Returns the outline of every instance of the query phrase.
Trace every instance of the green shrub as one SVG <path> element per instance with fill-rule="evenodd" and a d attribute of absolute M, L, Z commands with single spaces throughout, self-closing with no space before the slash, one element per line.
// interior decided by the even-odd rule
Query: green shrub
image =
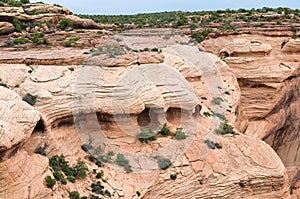
<path fill-rule="evenodd" d="M 31 2 L 28 0 L 20 0 L 22 4 L 26 4 Z"/>
<path fill-rule="evenodd" d="M 164 170 L 168 169 L 171 165 L 172 164 L 170 160 L 165 158 L 158 158 L 157 162 L 160 169 Z"/>
<path fill-rule="evenodd" d="M 21 99 L 26 102 L 32 106 L 34 106 L 38 97 L 30 94 L 31 93 L 28 93 Z"/>
<path fill-rule="evenodd" d="M 87 152 L 93 148 L 93 146 L 88 144 L 83 144 L 81 147 L 82 150 L 86 152 Z"/>
<path fill-rule="evenodd" d="M 102 186 L 100 181 L 95 182 L 97 183 L 93 183 L 91 184 L 92 192 L 98 194 L 104 195 L 104 186 Z"/>
<path fill-rule="evenodd" d="M 162 128 L 158 133 L 159 134 L 164 135 L 162 136 L 167 136 L 172 135 L 172 133 L 169 128 L 165 123 Z"/>
<path fill-rule="evenodd" d="M 221 149 L 222 149 L 222 146 L 218 143 L 208 140 L 206 140 L 205 139 L 204 144 L 205 142 L 210 149 L 216 149 L 214 148 Z"/>
<path fill-rule="evenodd" d="M 46 176 L 45 179 L 46 185 L 47 187 L 52 189 L 56 183 L 56 180 L 54 179 L 50 176 Z"/>
<path fill-rule="evenodd" d="M 72 44 L 77 42 L 80 38 L 81 37 L 72 37 L 74 38 L 70 38 L 69 41 L 68 40 L 65 44 L 66 47 L 71 47 Z"/>
<path fill-rule="evenodd" d="M 61 182 L 64 183 L 65 182 L 65 178 L 63 174 L 64 173 L 59 172 L 61 171 L 55 170 L 54 169 L 53 175 L 56 180 Z"/>
<path fill-rule="evenodd" d="M 241 188 L 245 187 L 245 183 L 241 181 L 240 180 L 239 185 Z"/>
<path fill-rule="evenodd" d="M 70 199 L 80 199 L 80 195 L 77 191 L 73 191 L 69 193 L 69 195 Z"/>
<path fill-rule="evenodd" d="M 194 39 L 199 43 L 203 41 L 209 34 L 213 32 L 213 30 L 211 29 L 204 29 L 206 30 L 202 30 L 201 32 L 195 32 L 191 34 L 191 37 Z"/>
<path fill-rule="evenodd" d="M 214 131 L 218 134 L 224 135 L 227 134 L 236 134 L 234 130 L 233 131 L 233 127 L 229 124 L 228 125 L 228 121 L 226 120 L 220 124 L 219 128 Z"/>
<path fill-rule="evenodd" d="M 74 176 L 78 177 L 77 176 L 83 179 L 86 178 L 88 169 L 85 163 L 85 162 L 80 159 L 77 159 L 77 163 L 73 166 L 73 169 L 75 173 Z"/>
<path fill-rule="evenodd" d="M 180 140 L 186 139 L 186 135 L 185 132 L 183 132 L 181 128 L 178 128 L 175 133 L 175 139 Z"/>
<path fill-rule="evenodd" d="M 212 104 L 219 105 L 220 105 L 222 101 L 223 103 L 224 100 L 222 98 L 218 97 L 213 97 L 212 102 L 214 103 Z"/>
<path fill-rule="evenodd" d="M 90 199 L 99 199 L 101 198 L 95 195 L 91 194 L 90 197 Z"/>
<path fill-rule="evenodd" d="M 74 176 L 67 176 L 67 180 L 72 183 L 75 183 L 76 179 Z"/>
<path fill-rule="evenodd" d="M 14 6 L 18 7 L 22 6 L 22 2 L 21 2 L 17 0 L 8 0 L 7 3 L 8 4 L 12 6 Z"/>
<path fill-rule="evenodd" d="M 63 41 L 67 38 L 63 37 L 61 37 L 56 40 L 58 41 Z"/>
<path fill-rule="evenodd" d="M 128 173 L 132 172 L 132 170 L 131 165 L 130 165 L 128 160 L 126 159 L 124 155 L 119 153 L 118 155 L 117 153 L 117 159 L 116 157 L 115 163 L 124 168 L 124 170 Z"/>
<path fill-rule="evenodd" d="M 137 138 L 138 138 L 140 142 L 144 143 L 148 143 L 149 141 L 153 141 L 157 139 L 156 136 L 152 130 L 153 129 L 143 129 L 143 131 L 141 133 L 137 134 Z"/>
<path fill-rule="evenodd" d="M 70 19 L 64 18 L 59 22 L 58 27 L 60 30 L 72 30 L 74 27 L 74 25 Z"/>
<path fill-rule="evenodd" d="M 30 41 L 26 38 L 20 37 L 16 38 L 13 40 L 14 45 L 15 44 L 25 44 L 29 42 Z"/>
<path fill-rule="evenodd" d="M 98 179 L 102 178 L 104 175 L 104 173 L 102 169 L 101 171 L 97 173 L 95 177 Z"/>
<path fill-rule="evenodd" d="M 176 174 L 171 174 L 170 177 L 171 178 L 169 179 L 176 180 L 177 176 Z"/>
<path fill-rule="evenodd" d="M 63 7 L 61 5 L 57 4 L 53 4 L 53 6 L 59 7 Z"/>
<path fill-rule="evenodd" d="M 16 32 L 21 32 L 22 30 L 21 22 L 20 22 L 18 18 L 14 17 L 13 20 L 13 25 L 15 29 Z"/>
<path fill-rule="evenodd" d="M 50 43 L 47 38 L 46 38 L 44 33 L 40 32 L 35 32 L 31 34 L 31 41 L 36 45 L 42 45 L 40 44 L 50 45 Z"/>

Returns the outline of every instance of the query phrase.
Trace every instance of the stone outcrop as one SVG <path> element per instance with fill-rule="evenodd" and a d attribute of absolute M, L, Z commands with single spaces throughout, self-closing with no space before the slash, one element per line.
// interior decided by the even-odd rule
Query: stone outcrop
<path fill-rule="evenodd" d="M 246 135 L 250 135 L 266 141 L 277 152 L 290 174 L 290 181 L 293 182 L 294 176 L 299 168 L 299 156 L 298 152 L 299 134 L 299 121 L 300 115 L 299 108 L 300 104 L 299 97 L 300 70 L 299 59 L 296 55 L 299 49 L 299 41 L 286 37 L 274 37 L 257 35 L 252 33 L 248 35 L 239 35 L 221 36 L 218 38 L 211 38 L 201 43 L 205 49 L 216 54 L 222 49 L 240 39 L 251 41 L 257 41 L 272 46 L 271 51 L 267 54 L 263 55 L 245 54 L 232 54 L 228 57 L 224 59 L 237 77 L 241 90 L 241 105 L 239 109 L 245 113 L 248 126 L 244 131 Z M 276 35 L 276 29 L 272 32 Z"/>
<path fill-rule="evenodd" d="M 1 138 L 0 147 L 0 151 L 2 159 L 4 159 L 5 153 L 9 150 L 16 149 L 14 148 L 20 147 L 20 144 L 24 143 L 30 136 L 37 122 L 40 118 L 38 112 L 36 111 L 29 105 L 25 102 L 21 100 L 20 96 L 6 88 L 0 87 L 1 94 L 0 99 L 1 102 L 0 107 L 1 120 L 0 121 L 1 127 L 0 132 Z"/>
<path fill-rule="evenodd" d="M 148 52 L 119 55 L 112 60 L 113 66 L 119 67 L 109 67 L 99 64 L 94 60 L 95 65 L 88 62 L 83 65 L 30 65 L 17 65 L 13 60 L 24 59 L 9 51 L 11 59 L 10 64 L 1 64 L 3 69 L 0 78 L 12 88 L 19 83 L 19 87 L 13 89 L 22 97 L 26 92 L 38 96 L 35 107 L 40 113 L 44 127 L 46 138 L 49 145 L 49 155 L 63 153 L 71 156 L 84 157 L 80 151 L 80 145 L 88 140 L 87 133 L 97 136 L 99 125 L 109 141 L 124 150 L 129 151 L 133 154 L 152 151 L 166 146 L 173 139 L 161 138 L 148 145 L 137 142 L 135 137 L 126 133 L 126 128 L 139 127 L 141 120 L 147 119 L 143 113 L 149 109 L 150 113 L 157 116 L 157 129 L 166 122 L 174 132 L 179 124 L 189 135 L 193 142 L 188 145 L 170 145 L 170 150 L 165 151 L 165 155 L 176 155 L 181 147 L 187 147 L 167 171 L 159 170 L 128 174 L 109 166 L 103 168 L 105 175 L 108 179 L 108 185 L 114 198 L 122 198 L 137 197 L 137 190 L 145 198 L 189 198 L 193 197 L 204 198 L 220 197 L 225 198 L 287 198 L 289 193 L 288 181 L 285 168 L 281 161 L 274 151 L 265 143 L 248 135 L 221 136 L 214 133 L 220 122 L 220 118 L 204 116 L 204 112 L 214 111 L 227 118 L 229 122 L 237 127 L 246 128 L 247 124 L 234 123 L 241 120 L 243 112 L 237 108 L 240 106 L 240 91 L 237 80 L 226 64 L 214 55 L 199 51 L 196 47 L 177 45 L 173 45 L 169 47 L 162 47 L 162 53 L 152 53 Z M 34 170 L 41 172 L 35 181 L 42 183 L 41 179 L 45 174 L 45 161 L 39 156 L 33 154 L 29 146 L 36 144 L 31 137 L 24 149 L 33 158 L 32 162 L 40 160 L 40 166 Z M 33 52 L 27 55 L 28 59 L 32 57 L 43 60 L 47 58 L 56 60 L 62 56 L 67 59 L 69 51 L 48 54 L 44 49 L 39 55 Z M 30 191 L 31 196 L 42 198 L 48 197 L 50 190 L 45 187 L 38 192 L 35 184 L 29 188 L 21 183 L 25 195 Z M 67 197 L 68 192 L 73 190 L 73 185 L 62 186 L 58 189 L 53 189 L 52 197 Z M 143 169 L 145 162 L 134 156 L 128 156 L 134 171 Z M 16 199 L 20 192 L 13 193 L 18 184 L 14 188 L 0 189 L 0 196 L 6 196 Z M 211 140 L 222 144 L 222 149 L 211 150 L 203 140 Z M 91 185 L 80 181 L 80 188 L 75 188 L 84 195 L 89 195 L 88 187 Z M 128 115 L 133 122 L 126 123 L 121 119 L 122 126 L 114 115 Z M 14 67 L 18 68 L 20 78 L 4 78 L 13 74 Z M 183 109 L 186 115 L 185 120 L 181 121 L 176 111 Z M 16 155 L 11 157 L 9 161 L 15 161 L 25 152 L 20 149 Z M 132 61 L 136 59 L 137 55 L 145 60 L 138 64 Z M 222 100 L 219 106 L 212 102 L 215 97 Z M 73 55 L 75 60 L 83 55 L 81 51 Z M 174 181 L 169 178 L 172 173 L 178 176 Z M 134 46 L 138 49 L 143 47 L 144 43 Z M 31 174 L 25 181 L 35 179 Z M 131 40 L 124 39 L 129 46 Z M 90 169 L 96 168 L 89 163 Z M 131 133 L 138 133 L 135 128 Z"/>

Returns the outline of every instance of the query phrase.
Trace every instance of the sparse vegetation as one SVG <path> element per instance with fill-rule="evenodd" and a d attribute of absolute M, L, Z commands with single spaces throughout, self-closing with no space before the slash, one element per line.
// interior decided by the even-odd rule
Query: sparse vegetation
<path fill-rule="evenodd" d="M 226 120 L 220 124 L 219 128 L 215 130 L 216 133 L 222 135 L 229 134 L 233 134 L 233 135 L 237 133 L 233 130 L 233 128 L 230 124 L 229 125 L 227 120 Z"/>
<path fill-rule="evenodd" d="M 160 169 L 165 170 L 166 170 L 170 167 L 172 163 L 169 159 L 163 158 L 157 158 L 157 162 Z"/>
<path fill-rule="evenodd" d="M 215 148 L 219 149 L 222 149 L 222 147 L 219 143 L 208 140 L 205 140 L 204 143 L 206 143 L 209 148 L 212 149 L 217 149 Z"/>
<path fill-rule="evenodd" d="M 200 31 L 202 32 L 193 32 L 191 35 L 192 38 L 196 40 L 195 41 L 199 43 L 203 41 L 209 34 L 213 32 L 213 30 L 211 29 L 206 29 L 204 30 Z"/>
<path fill-rule="evenodd" d="M 77 191 L 73 191 L 69 193 L 69 195 L 70 199 L 81 199 L 80 196 L 80 195 Z"/>
<path fill-rule="evenodd" d="M 160 131 L 157 133 L 163 136 L 168 136 L 172 135 L 172 133 L 168 126 L 166 125 L 168 124 L 164 124 Z"/>
<path fill-rule="evenodd" d="M 74 24 L 73 23 L 70 19 L 64 18 L 59 22 L 58 27 L 60 30 L 72 30 L 74 28 Z"/>
<path fill-rule="evenodd" d="M 174 173 L 170 175 L 170 179 L 175 180 L 177 179 L 177 175 Z"/>
<path fill-rule="evenodd" d="M 239 185 L 241 188 L 245 187 L 245 184 L 242 180 L 241 182 L 240 180 Z"/>
<path fill-rule="evenodd" d="M 25 44 L 30 42 L 30 40 L 26 38 L 22 37 L 18 37 L 18 38 L 13 39 L 13 43 L 16 44 Z"/>
<path fill-rule="evenodd" d="M 156 136 L 152 130 L 153 129 L 143 129 L 143 131 L 141 133 L 137 134 L 137 138 L 138 138 L 140 142 L 144 143 L 148 143 L 149 141 L 153 141 L 157 139 Z"/>
<path fill-rule="evenodd" d="M 66 47 L 71 47 L 72 45 L 73 44 L 77 42 L 80 38 L 81 37 L 73 37 L 69 39 L 65 44 Z"/>
<path fill-rule="evenodd" d="M 123 167 L 126 172 L 128 173 L 132 172 L 132 170 L 131 165 L 130 165 L 128 160 L 126 159 L 124 155 L 119 153 L 118 155 L 117 153 L 117 157 L 115 161 L 116 163 L 117 164 L 122 167 Z"/>
<path fill-rule="evenodd" d="M 222 98 L 218 97 L 213 97 L 212 102 L 214 103 L 212 104 L 219 105 L 220 105 L 222 101 L 223 103 L 224 100 Z"/>
<path fill-rule="evenodd" d="M 13 20 L 13 25 L 15 29 L 16 32 L 22 32 L 22 28 L 21 23 L 18 18 L 14 17 Z"/>
<path fill-rule="evenodd" d="M 46 185 L 47 187 L 52 189 L 56 183 L 56 180 L 50 176 L 46 176 L 45 179 Z"/>
<path fill-rule="evenodd" d="M 46 45 L 50 45 L 50 43 L 44 33 L 40 32 L 35 32 L 31 34 L 31 41 L 36 45 L 40 45 L 44 44 Z"/>
<path fill-rule="evenodd" d="M 80 159 L 77 159 L 77 163 L 72 166 L 70 166 L 68 161 L 66 161 L 64 156 L 62 155 L 55 155 L 49 159 L 49 164 L 52 169 L 53 175 L 57 181 L 59 181 L 63 184 L 67 184 L 67 181 L 68 180 L 69 181 L 73 183 L 77 180 L 76 179 L 80 178 L 84 179 L 87 175 L 88 169 L 85 163 L 85 162 Z M 67 179 L 66 181 L 65 175 L 67 178 Z"/>
<path fill-rule="evenodd" d="M 187 135 L 186 137 L 185 131 L 184 133 L 181 128 L 177 128 L 177 129 L 175 133 L 175 139 L 180 140 L 186 139 Z"/>

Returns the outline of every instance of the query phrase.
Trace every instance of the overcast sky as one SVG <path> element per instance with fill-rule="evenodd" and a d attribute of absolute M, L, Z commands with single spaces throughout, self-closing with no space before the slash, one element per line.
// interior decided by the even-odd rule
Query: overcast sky
<path fill-rule="evenodd" d="M 210 0 L 206 1 L 196 0 L 133 0 L 80 0 L 76 1 L 72 0 L 42 0 L 43 2 L 52 4 L 56 3 L 64 6 L 68 8 L 72 11 L 77 14 L 126 14 L 147 13 L 151 12 L 174 11 L 190 11 L 211 10 L 224 9 L 231 8 L 229 9 L 248 8 L 277 7 L 287 7 L 300 9 L 300 0 Z M 42 1 L 40 0 L 31 0 L 31 2 Z"/>

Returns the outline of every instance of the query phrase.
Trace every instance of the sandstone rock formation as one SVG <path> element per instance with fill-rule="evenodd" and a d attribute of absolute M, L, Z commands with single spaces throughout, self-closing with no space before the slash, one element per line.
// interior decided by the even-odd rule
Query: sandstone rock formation
<path fill-rule="evenodd" d="M 0 22 L 0 35 L 4 34 L 8 34 L 14 32 L 14 27 L 11 23 L 7 22 Z"/>
<path fill-rule="evenodd" d="M 237 127 L 246 128 L 247 124 L 240 124 L 243 113 L 240 109 L 240 91 L 237 80 L 226 64 L 214 55 L 201 52 L 195 47 L 174 44 L 168 47 L 162 47 L 162 53 L 147 52 L 118 55 L 112 59 L 111 65 L 97 64 L 96 56 L 88 58 L 82 50 L 72 54 L 75 60 L 82 56 L 87 60 L 84 65 L 70 65 L 73 61 L 50 62 L 56 65 L 38 65 L 47 61 L 36 62 L 29 66 L 24 65 L 24 59 L 11 52 L 9 64 L 2 64 L 2 72 L 0 78 L 21 96 L 27 93 L 39 96 L 34 108 L 41 114 L 38 131 L 44 132 L 34 134 L 17 154 L 27 153 L 33 158 L 39 156 L 33 153 L 34 147 L 41 143 L 35 140 L 46 140 L 49 145 L 48 156 L 60 153 L 66 154 L 72 161 L 72 157 L 85 157 L 79 146 L 87 141 L 89 136 L 95 136 L 95 145 L 101 144 L 100 128 L 106 138 L 105 142 L 110 143 L 130 153 L 126 155 L 136 173 L 127 174 L 114 165 L 108 165 L 102 169 L 108 179 L 107 189 L 111 190 L 113 198 L 124 198 L 137 197 L 137 191 L 145 198 L 192 198 L 210 198 L 214 197 L 231 198 L 286 198 L 289 194 L 288 180 L 285 168 L 276 154 L 268 145 L 247 135 L 221 136 L 214 133 L 220 122 L 221 114 Z M 149 116 L 154 129 L 159 129 L 166 122 L 174 132 L 179 125 L 188 133 L 189 137 L 184 143 L 167 138 L 160 138 L 149 145 L 138 142 L 132 133 L 137 133 Z M 78 181 L 79 185 L 56 185 L 52 193 L 52 198 L 67 197 L 69 192 L 76 189 L 83 195 L 89 195 L 89 184 L 93 178 L 90 174 L 86 181 Z M 138 154 L 149 153 L 160 154 L 159 148 L 167 149 L 162 151 L 174 162 L 168 170 L 151 170 L 154 159 L 147 159 L 148 163 Z M 27 54 L 28 60 L 67 59 L 66 51 L 63 55 L 57 51 L 49 54 L 44 49 L 38 56 L 34 52 Z M 22 184 L 18 184 L 30 191 L 31 196 L 44 198 L 51 190 L 44 187 L 39 191 L 35 190 L 36 185 L 32 185 L 30 189 Z M 210 140 L 221 143 L 222 149 L 211 150 L 203 141 Z M 8 196 L 18 198 L 13 193 L 14 188 L 0 189 L 0 196 Z M 140 50 L 144 44 L 130 44 L 134 40 L 124 38 L 122 45 L 132 46 Z M 14 67 L 19 69 L 18 78 L 6 78 L 13 74 Z M 219 117 L 214 116 L 208 117 L 203 113 L 211 111 L 219 113 Z M 220 106 L 213 103 L 213 98 L 221 99 Z M 42 184 L 41 180 L 45 173 L 39 175 L 36 182 Z M 172 173 L 178 176 L 174 181 L 169 178 Z M 8 160 L 15 161 L 20 156 L 13 156 Z M 90 170 L 96 167 L 92 163 L 88 163 Z M 134 62 L 138 55 L 141 59 L 140 63 Z M 37 171 L 45 167 L 44 162 Z M 179 114 L 186 114 L 182 119 Z M 140 173 L 141 169 L 148 172 Z M 3 62 L 9 62 L 3 58 Z M 28 180 L 33 179 L 29 175 Z M 117 115 L 125 117 L 114 117 Z"/>
<path fill-rule="evenodd" d="M 299 127 L 299 108 L 300 104 L 299 97 L 299 60 L 296 54 L 298 51 L 298 40 L 291 39 L 288 37 L 273 37 L 257 35 L 256 34 L 248 35 L 241 35 L 221 36 L 215 39 L 211 38 L 201 43 L 205 49 L 216 54 L 223 48 L 234 43 L 241 38 L 249 42 L 256 41 L 272 46 L 271 50 L 268 55 L 242 54 L 232 55 L 224 59 L 237 77 L 242 93 L 240 110 L 244 112 L 248 121 L 248 126 L 244 131 L 246 135 L 250 135 L 264 140 L 274 148 L 287 168 L 290 174 L 290 180 L 292 182 L 299 168 L 298 141 Z"/>

